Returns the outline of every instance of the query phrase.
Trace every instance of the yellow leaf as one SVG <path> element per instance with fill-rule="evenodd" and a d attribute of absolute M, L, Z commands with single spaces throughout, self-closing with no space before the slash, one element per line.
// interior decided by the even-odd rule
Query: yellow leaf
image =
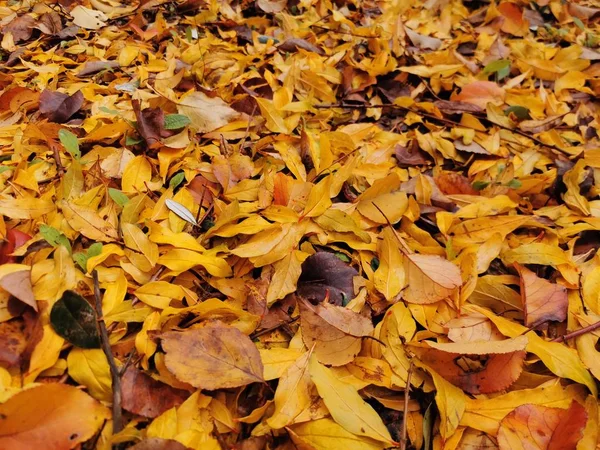
<path fill-rule="evenodd" d="M 272 415 L 267 421 L 268 425 L 274 429 L 279 429 L 291 424 L 295 423 L 294 419 L 306 408 L 311 404 L 311 396 L 315 394 L 315 387 L 311 379 L 308 368 L 309 360 L 312 352 L 308 351 L 300 357 L 290 366 L 287 369 L 280 378 L 274 397 L 275 410 Z"/>
<path fill-rule="evenodd" d="M 318 420 L 296 425 L 289 428 L 292 439 L 299 449 L 302 449 L 304 445 L 308 445 L 311 449 L 318 450 L 344 449 L 345 450 L 380 450 L 386 447 L 386 444 L 367 438 L 358 436 L 349 432 L 330 418 L 324 418 Z"/>
<path fill-rule="evenodd" d="M 312 187 L 308 197 L 306 205 L 302 214 L 302 217 L 317 217 L 324 213 L 332 204 L 331 200 L 329 196 L 331 182 L 332 178 L 328 176 Z"/>
<path fill-rule="evenodd" d="M 311 378 L 317 388 L 319 394 L 324 401 L 334 420 L 346 430 L 357 435 L 367 437 L 396 446 L 380 417 L 373 408 L 362 399 L 355 388 L 338 380 L 331 370 L 319 363 L 314 356 L 310 358 L 309 367 Z"/>
<path fill-rule="evenodd" d="M 392 230 L 387 227 L 382 232 L 383 239 L 378 240 L 377 247 L 377 253 L 379 257 L 380 265 L 374 275 L 373 281 L 377 290 L 383 294 L 387 300 L 391 300 L 395 298 L 405 286 L 406 280 L 406 276 L 402 256 L 397 239 L 395 237 Z"/>
<path fill-rule="evenodd" d="M 0 447 L 4 450 L 54 449 L 69 449 L 91 438 L 105 421 L 111 416 L 107 408 L 76 387 L 57 383 L 51 383 L 34 387 L 23 391 L 15 395 L 0 406 L 0 414 L 3 418 L 0 424 Z"/>
<path fill-rule="evenodd" d="M 112 402 L 112 386 L 110 370 L 106 357 L 101 349 L 89 349 L 73 348 L 70 352 L 67 358 L 68 370 L 70 376 L 78 383 L 86 387 L 91 396 L 101 401 L 108 402 Z"/>
<path fill-rule="evenodd" d="M 429 367 L 415 360 L 415 364 L 428 372 L 432 377 L 436 389 L 435 400 L 439 411 L 441 424 L 440 427 L 440 433 L 443 439 L 447 439 L 453 435 L 458 426 L 465 411 L 468 398 L 462 390 L 451 384 Z"/>
<path fill-rule="evenodd" d="M 371 243 L 371 238 L 368 233 L 360 229 L 357 224 L 351 216 L 340 210 L 336 209 L 329 209 L 321 215 L 314 218 L 315 222 L 324 229 L 328 231 L 333 231 L 342 233 L 347 232 L 355 234 L 358 238 L 367 243 Z"/>
<path fill-rule="evenodd" d="M 402 302 L 393 305 L 386 313 L 383 320 L 379 336 L 385 346 L 382 351 L 383 356 L 390 365 L 396 376 L 392 378 L 392 383 L 401 387 L 406 386 L 408 371 L 410 364 L 404 345 L 412 339 L 416 331 L 416 324 L 410 312 Z M 413 372 L 412 383 L 416 379 Z"/>
<path fill-rule="evenodd" d="M 298 279 L 301 273 L 301 268 L 302 262 L 310 255 L 301 251 L 295 250 L 273 265 L 275 270 L 268 288 L 267 295 L 267 305 L 269 306 L 279 299 L 283 299 L 286 295 L 295 292 Z"/>
<path fill-rule="evenodd" d="M 177 248 L 185 249 L 203 253 L 206 249 L 192 236 L 189 233 L 183 232 L 178 233 L 173 231 L 168 227 L 160 225 L 154 222 L 148 221 L 146 223 L 150 231 L 148 238 L 153 242 L 160 244 L 167 244 Z"/>
<path fill-rule="evenodd" d="M 17 199 L 5 198 L 0 200 L 0 210 L 4 216 L 6 216 L 12 219 L 36 219 L 55 210 L 56 206 L 49 200 L 38 198 L 26 197 L 16 198 Z"/>
<path fill-rule="evenodd" d="M 124 223 L 122 226 L 123 239 L 127 247 L 140 253 L 144 256 L 146 262 L 143 266 L 138 268 L 145 272 L 150 271 L 156 264 L 159 258 L 158 245 L 150 241 L 148 237 L 138 226 L 130 223 Z"/>
<path fill-rule="evenodd" d="M 184 272 L 198 265 L 204 267 L 210 275 L 221 277 L 227 277 L 231 275 L 231 268 L 223 258 L 207 254 L 202 254 L 190 250 L 182 249 L 172 249 L 159 258 L 158 262 L 173 271 L 179 273 Z"/>
<path fill-rule="evenodd" d="M 154 354 L 157 348 L 157 344 L 152 336 L 148 336 L 148 331 L 160 330 L 160 312 L 154 312 L 145 318 L 142 328 L 135 337 L 135 347 L 139 355 L 143 356 L 141 363 L 143 368 L 147 370 L 149 366 L 148 363 L 149 358 Z"/>
<path fill-rule="evenodd" d="M 173 299 L 183 300 L 185 294 L 181 287 L 165 281 L 152 281 L 142 286 L 135 291 L 135 295 L 143 302 L 155 308 L 160 309 L 167 308 Z"/>
<path fill-rule="evenodd" d="M 587 386 L 592 394 L 597 395 L 597 389 L 595 381 L 583 364 L 578 356 L 577 351 L 562 344 L 563 343 L 545 341 L 532 331 L 525 335 L 530 339 L 527 347 L 527 351 L 533 353 L 541 359 L 548 369 L 558 376 L 563 378 L 567 378 Z"/>
<path fill-rule="evenodd" d="M 583 215 L 588 216 L 591 214 L 589 202 L 580 192 L 580 185 L 588 175 L 587 165 L 585 159 L 580 159 L 573 168 L 566 172 L 563 177 L 563 181 L 568 190 L 563 194 L 563 198 L 566 204 L 576 212 Z"/>
<path fill-rule="evenodd" d="M 71 203 L 63 201 L 61 207 L 66 220 L 72 228 L 88 238 L 96 241 L 107 242 L 112 242 L 119 239 L 117 231 L 110 223 L 100 217 L 98 213 L 94 210 Z"/>
<path fill-rule="evenodd" d="M 283 117 L 275 107 L 272 101 L 265 99 L 257 97 L 256 100 L 260 109 L 261 113 L 263 117 L 266 121 L 266 126 L 269 131 L 276 133 L 289 134 L 290 132 L 285 122 Z"/>
<path fill-rule="evenodd" d="M 120 67 L 126 67 L 132 64 L 134 60 L 138 57 L 139 53 L 139 48 L 132 46 L 128 45 L 123 48 L 119 54 L 118 60 Z"/>
<path fill-rule="evenodd" d="M 126 193 L 135 193 L 144 192 L 147 190 L 146 183 L 151 182 L 152 172 L 152 167 L 149 161 L 145 157 L 140 155 L 135 157 L 127 163 L 123 172 L 121 183 L 122 191 Z"/>
<path fill-rule="evenodd" d="M 541 243 L 526 244 L 505 252 L 501 255 L 505 264 L 512 264 L 516 262 L 520 264 L 530 264 L 549 265 L 556 267 L 562 264 L 574 265 L 568 253 L 563 250 L 558 246 Z"/>
<path fill-rule="evenodd" d="M 30 358 L 29 369 L 24 375 L 23 383 L 26 384 L 33 382 L 42 371 L 51 367 L 55 364 L 59 357 L 60 352 L 64 342 L 64 339 L 56 334 L 50 324 L 43 324 L 42 337 L 35 347 Z M 45 316 L 44 321 L 49 320 Z"/>
<path fill-rule="evenodd" d="M 523 389 L 490 398 L 484 396 L 474 399 L 466 399 L 464 414 L 460 421 L 460 425 L 483 431 L 491 435 L 496 435 L 501 420 L 509 413 L 520 405 L 529 404 L 541 405 L 558 408 L 567 408 L 576 397 L 576 391 L 570 388 L 564 389 L 557 380 L 551 384 L 531 389 Z"/>
<path fill-rule="evenodd" d="M 304 353 L 299 350 L 290 348 L 272 348 L 268 349 L 259 349 L 260 356 L 263 363 L 264 373 L 264 379 L 267 381 L 280 378 L 291 365 Z"/>

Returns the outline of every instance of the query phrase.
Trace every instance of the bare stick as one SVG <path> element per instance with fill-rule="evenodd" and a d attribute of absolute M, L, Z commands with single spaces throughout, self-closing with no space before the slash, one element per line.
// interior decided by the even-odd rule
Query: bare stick
<path fill-rule="evenodd" d="M 566 342 L 567 340 L 575 338 L 593 331 L 600 328 L 600 320 L 598 322 L 577 330 L 551 340 L 551 342 Z"/>
<path fill-rule="evenodd" d="M 110 344 L 107 330 L 102 311 L 102 295 L 100 291 L 98 275 L 97 271 L 93 269 L 92 273 L 94 285 L 95 305 L 96 312 L 98 317 L 97 321 L 100 332 L 102 349 L 107 359 L 110 369 L 112 385 L 113 399 L 112 411 L 113 413 L 113 435 L 119 432 L 123 429 L 122 416 L 122 401 L 121 382 L 119 370 L 116 365 Z"/>
<path fill-rule="evenodd" d="M 409 400 L 410 386 L 411 379 L 413 368 L 413 361 L 411 360 L 407 375 L 407 379 L 404 402 L 403 413 L 402 436 L 401 435 L 400 448 L 402 450 L 406 450 L 407 442 L 407 421 Z"/>

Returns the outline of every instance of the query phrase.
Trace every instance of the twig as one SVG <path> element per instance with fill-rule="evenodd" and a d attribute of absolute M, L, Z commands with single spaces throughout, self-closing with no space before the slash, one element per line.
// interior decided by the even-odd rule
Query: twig
<path fill-rule="evenodd" d="M 342 108 L 349 109 L 390 108 L 398 109 L 413 113 L 429 119 L 443 123 L 452 126 L 477 130 L 475 127 L 464 124 L 458 123 L 449 119 L 437 117 L 435 115 L 413 109 L 405 106 L 388 103 L 383 104 L 350 105 L 346 104 L 326 104 L 314 105 L 315 108 L 320 109 Z M 485 117 L 479 117 L 479 119 L 484 120 L 502 129 L 512 132 L 528 139 L 541 146 L 553 149 L 562 153 L 567 153 L 564 149 L 552 144 L 547 144 L 535 137 L 517 128 L 512 128 L 496 123 Z"/>
<path fill-rule="evenodd" d="M 250 335 L 250 338 L 253 339 L 268 333 L 286 325 L 290 325 L 297 321 L 299 319 L 299 315 L 298 317 L 294 318 L 289 321 L 285 321 L 278 324 L 274 326 L 261 330 Z"/>
<path fill-rule="evenodd" d="M 564 342 L 570 339 L 572 339 L 588 333 L 600 328 L 600 321 L 569 333 L 551 340 L 551 342 Z"/>
<path fill-rule="evenodd" d="M 111 376 L 113 399 L 112 411 L 113 415 L 113 435 L 119 432 L 123 429 L 122 416 L 122 401 L 121 382 L 119 370 L 116 365 L 110 344 L 108 333 L 102 312 L 102 295 L 100 291 L 98 275 L 97 271 L 93 269 L 92 273 L 94 285 L 95 307 L 98 317 L 97 321 L 100 332 L 102 349 L 107 359 L 109 365 Z"/>
<path fill-rule="evenodd" d="M 387 346 L 384 342 L 377 338 L 373 336 L 367 335 L 362 337 L 365 339 L 370 339 L 378 343 L 384 347 L 388 347 Z"/>
<path fill-rule="evenodd" d="M 407 442 L 407 425 L 408 407 L 409 401 L 410 385 L 413 368 L 413 361 L 411 360 L 408 371 L 407 376 L 407 381 L 406 385 L 403 411 L 403 416 L 402 433 L 400 443 L 400 450 L 406 450 Z"/>

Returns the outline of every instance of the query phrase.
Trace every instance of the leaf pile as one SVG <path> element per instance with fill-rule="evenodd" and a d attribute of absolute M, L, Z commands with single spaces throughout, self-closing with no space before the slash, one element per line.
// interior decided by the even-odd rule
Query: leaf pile
<path fill-rule="evenodd" d="M 593 0 L 481 1 L 167 0 L 2 0 L 0 10 L 0 449 L 100 449 L 342 449 L 346 450 L 499 448 L 594 449 L 598 442 L 598 381 L 600 377 L 600 105 L 600 10 Z"/>

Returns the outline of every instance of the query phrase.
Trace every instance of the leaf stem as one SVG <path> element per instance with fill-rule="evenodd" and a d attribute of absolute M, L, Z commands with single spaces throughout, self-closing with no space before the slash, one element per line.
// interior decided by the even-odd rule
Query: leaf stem
<path fill-rule="evenodd" d="M 94 285 L 95 307 L 98 318 L 97 322 L 100 332 L 102 349 L 107 359 L 110 368 L 113 397 L 112 414 L 113 412 L 113 435 L 119 432 L 123 429 L 122 416 L 122 398 L 120 372 L 116 365 L 110 344 L 107 330 L 102 311 L 102 295 L 100 291 L 98 275 L 97 271 L 93 269 L 92 274 Z"/>

